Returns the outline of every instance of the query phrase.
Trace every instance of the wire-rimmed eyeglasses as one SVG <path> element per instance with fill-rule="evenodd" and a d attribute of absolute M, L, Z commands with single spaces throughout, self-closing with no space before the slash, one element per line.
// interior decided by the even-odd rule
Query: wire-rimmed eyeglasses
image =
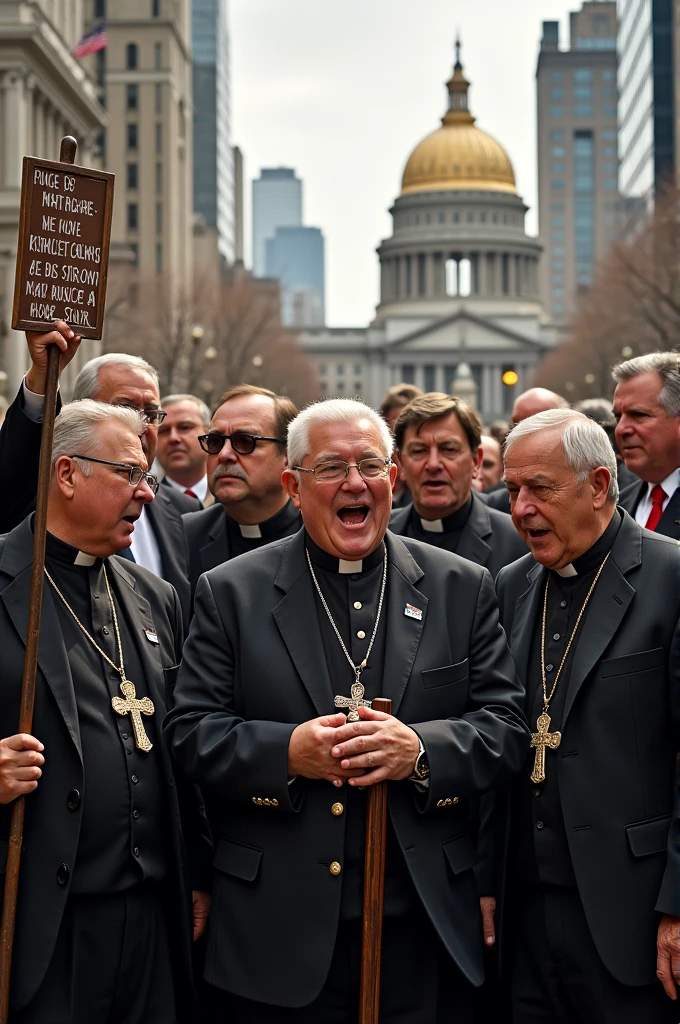
<path fill-rule="evenodd" d="M 69 458 L 82 460 L 124 469 L 128 472 L 130 486 L 137 488 L 143 479 L 155 496 L 159 486 L 159 482 L 156 476 L 145 471 L 141 467 L 125 463 L 109 461 L 87 456 L 73 454 Z"/>
<path fill-rule="evenodd" d="M 379 458 L 367 458 L 351 464 L 338 460 L 330 461 L 321 463 L 312 469 L 299 466 L 292 466 L 293 470 L 314 474 L 316 482 L 323 483 L 333 483 L 342 481 L 348 476 L 350 469 L 356 468 L 364 480 L 375 480 L 384 478 L 388 475 L 390 466 L 393 461 L 389 458 Z"/>
<path fill-rule="evenodd" d="M 226 441 L 230 441 L 232 448 L 237 454 L 244 455 L 252 454 L 258 441 L 269 441 L 284 445 L 285 439 L 275 437 L 252 434 L 245 431 L 236 431 L 230 434 L 223 434 L 216 431 L 212 431 L 207 434 L 200 435 L 198 439 L 202 449 L 209 455 L 217 455 L 222 449 Z"/>
<path fill-rule="evenodd" d="M 132 403 L 115 403 L 118 408 L 130 409 L 138 413 L 142 418 L 146 425 L 152 425 L 157 426 L 161 424 L 167 416 L 167 412 L 158 408 L 154 408 L 140 409 Z"/>

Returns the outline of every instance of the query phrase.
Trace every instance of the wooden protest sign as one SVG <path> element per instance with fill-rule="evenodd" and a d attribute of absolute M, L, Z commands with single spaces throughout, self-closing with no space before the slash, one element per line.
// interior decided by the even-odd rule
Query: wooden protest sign
<path fill-rule="evenodd" d="M 18 254 L 12 326 L 16 329 L 46 332 L 54 329 L 54 318 L 64 319 L 82 336 L 99 339 L 102 334 L 113 196 L 113 174 L 74 165 L 78 142 L 68 135 L 61 140 L 60 163 L 24 158 Z M 61 349 L 55 344 L 49 344 L 35 515 L 33 526 L 34 540 L 26 647 L 17 733 L 32 733 L 44 577 L 47 510 Z M 8 1024 L 11 970 L 25 814 L 25 796 L 13 801 L 0 930 L 0 1024 Z M 78 294 L 62 292 L 53 292 L 51 288 L 76 288 Z M 91 273 L 90 285 L 82 279 Z"/>
<path fill-rule="evenodd" d="M 113 201 L 114 174 L 67 163 L 24 157 L 21 204 L 12 324 L 13 329 L 42 332 L 52 330 L 55 319 L 62 319 L 84 338 L 98 339 L 102 337 Z"/>
<path fill-rule="evenodd" d="M 366 811 L 366 842 L 364 868 L 363 915 L 359 1015 L 359 1024 L 379 1024 L 379 1014 L 384 892 L 387 819 L 387 781 L 368 787 Z M 391 715 L 392 701 L 386 698 L 377 698 L 372 701 L 372 709 Z"/>

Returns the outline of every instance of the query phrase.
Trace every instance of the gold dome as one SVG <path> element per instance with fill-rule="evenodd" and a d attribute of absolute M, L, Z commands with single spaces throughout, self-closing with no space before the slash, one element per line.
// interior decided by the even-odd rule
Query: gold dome
<path fill-rule="evenodd" d="M 403 173 L 401 195 L 442 190 L 481 190 L 517 194 L 513 168 L 507 153 L 498 142 L 475 125 L 475 119 L 468 110 L 467 95 L 469 84 L 463 73 L 459 57 L 460 43 L 456 42 L 457 58 L 453 76 L 447 84 L 450 99 L 449 109 L 442 119 L 442 127 L 425 137 L 414 149 L 407 162 Z"/>

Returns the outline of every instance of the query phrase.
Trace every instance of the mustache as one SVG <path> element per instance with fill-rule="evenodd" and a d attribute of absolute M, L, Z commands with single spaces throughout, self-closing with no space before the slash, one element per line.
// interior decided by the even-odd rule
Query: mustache
<path fill-rule="evenodd" d="M 214 483 L 220 478 L 225 476 L 237 478 L 246 481 L 248 478 L 244 468 L 237 464 L 232 466 L 218 465 L 211 475 L 211 481 Z"/>

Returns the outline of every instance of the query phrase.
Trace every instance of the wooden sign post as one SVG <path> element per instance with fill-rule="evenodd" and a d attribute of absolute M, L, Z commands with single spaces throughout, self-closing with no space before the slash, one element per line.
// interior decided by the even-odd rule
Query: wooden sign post
<path fill-rule="evenodd" d="M 70 136 L 62 139 L 59 163 L 24 157 L 19 236 L 12 328 L 43 333 L 54 329 L 54 319 L 63 319 L 81 335 L 98 340 L 102 336 L 113 198 L 114 174 L 74 165 L 78 142 Z M 31 733 L 33 716 L 44 577 L 47 507 L 61 349 L 55 344 L 49 347 L 36 504 L 31 589 L 18 733 Z M 11 968 L 25 811 L 25 797 L 19 797 L 13 802 L 0 936 L 0 1024 L 8 1022 Z"/>
<path fill-rule="evenodd" d="M 383 915 L 387 818 L 387 782 L 381 782 L 368 788 L 366 812 L 366 840 L 363 903 L 362 957 L 360 987 L 359 1024 L 379 1024 L 379 1010 Z M 372 709 L 391 715 L 392 702 L 384 697 L 372 700 Z"/>

